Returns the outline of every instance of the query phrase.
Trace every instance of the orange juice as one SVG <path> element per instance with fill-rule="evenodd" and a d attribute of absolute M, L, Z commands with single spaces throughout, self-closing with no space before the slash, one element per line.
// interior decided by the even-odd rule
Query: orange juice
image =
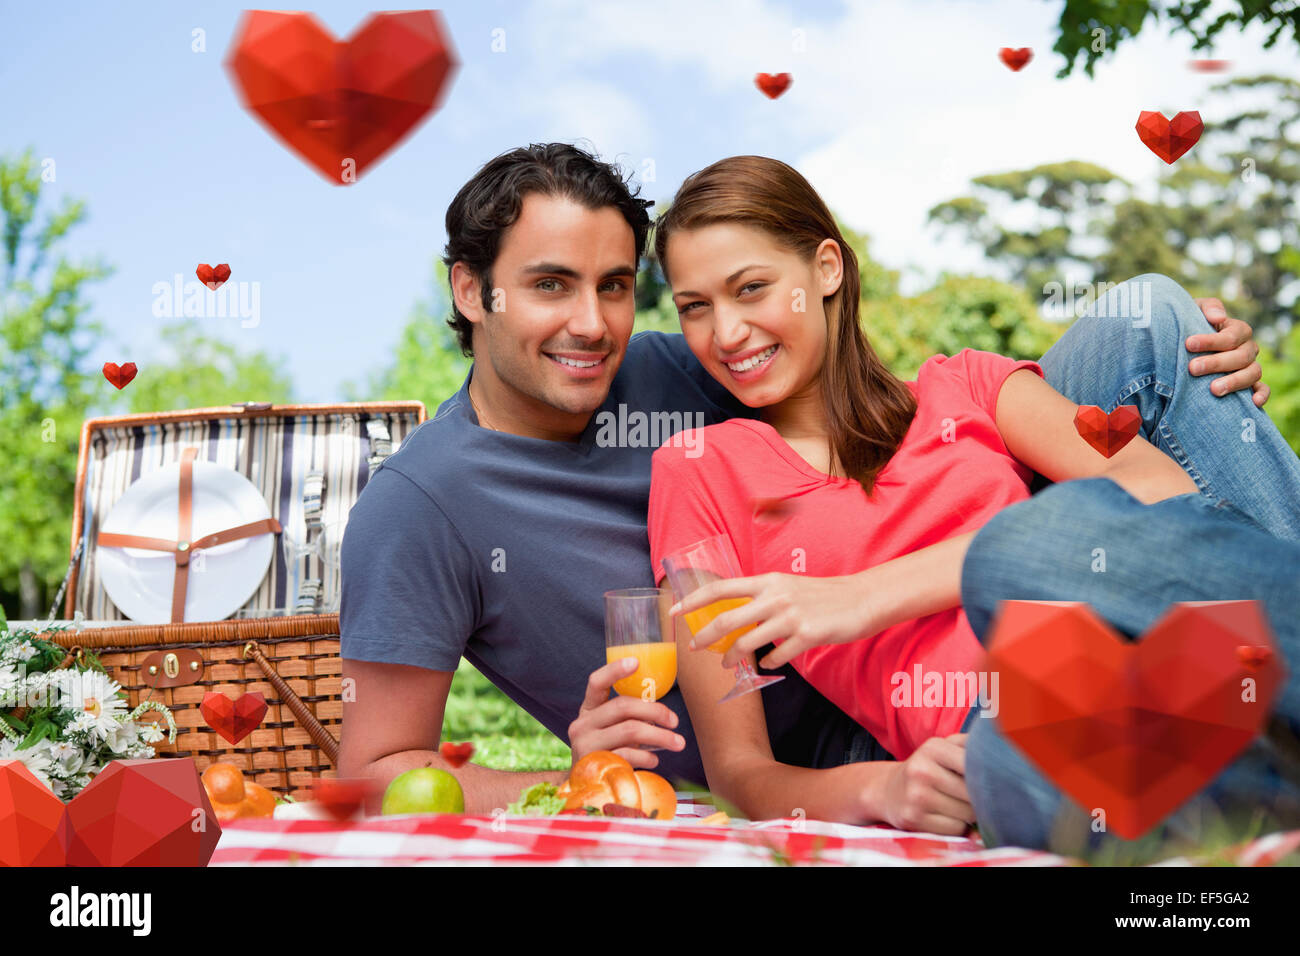
<path fill-rule="evenodd" d="M 723 599 L 684 615 L 685 621 L 692 634 L 697 634 L 716 617 L 722 613 L 750 602 L 750 598 Z M 708 650 L 721 654 L 725 653 L 740 636 L 753 629 L 758 625 L 749 625 L 730 633 L 707 647 Z"/>
<path fill-rule="evenodd" d="M 626 657 L 635 657 L 639 662 L 638 670 L 614 683 L 617 694 L 625 696 L 641 697 L 649 685 L 653 687 L 655 700 L 662 698 L 673 686 L 677 672 L 676 644 L 669 641 L 607 646 L 607 663 Z M 653 681 L 653 685 L 644 684 L 646 680 Z"/>

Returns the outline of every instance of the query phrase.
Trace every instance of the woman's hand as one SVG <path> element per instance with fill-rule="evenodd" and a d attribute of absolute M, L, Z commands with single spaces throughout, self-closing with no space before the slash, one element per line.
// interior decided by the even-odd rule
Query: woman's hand
<path fill-rule="evenodd" d="M 689 645 L 693 649 L 705 649 L 736 630 L 757 625 L 734 642 L 722 659 L 723 667 L 735 667 L 744 656 L 771 642 L 782 642 L 759 663 L 766 668 L 777 668 L 811 647 L 835 643 L 845 643 L 879 633 L 879 603 L 872 593 L 869 570 L 854 575 L 821 578 L 785 573 L 775 573 L 713 581 L 693 591 L 672 609 L 673 615 L 683 615 L 721 600 L 748 598 L 747 604 L 725 611 L 698 632 Z"/>
<path fill-rule="evenodd" d="M 868 795 L 869 816 L 881 817 L 890 825 L 901 830 L 916 830 L 947 835 L 962 835 L 976 820 L 964 780 L 964 769 L 966 734 L 962 733 L 942 738 L 934 737 L 927 740 L 905 760 L 894 765 L 892 771 L 877 784 L 877 792 Z"/>

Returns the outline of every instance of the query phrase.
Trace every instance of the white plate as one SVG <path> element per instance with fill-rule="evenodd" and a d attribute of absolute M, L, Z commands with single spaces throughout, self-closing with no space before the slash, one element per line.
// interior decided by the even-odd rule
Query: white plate
<path fill-rule="evenodd" d="M 265 577 L 274 549 L 273 534 L 264 533 L 199 551 L 191 557 L 184 621 L 213 621 L 225 619 L 249 600 Z M 146 624 L 170 623 L 175 567 L 174 553 L 137 548 L 98 546 L 97 553 L 101 579 L 110 599 L 129 619 Z M 211 462 L 196 460 L 193 464 L 193 511 L 191 540 L 271 516 L 260 491 L 240 473 Z M 144 476 L 129 487 L 101 524 L 100 531 L 176 540 L 179 528 L 179 461 Z"/>

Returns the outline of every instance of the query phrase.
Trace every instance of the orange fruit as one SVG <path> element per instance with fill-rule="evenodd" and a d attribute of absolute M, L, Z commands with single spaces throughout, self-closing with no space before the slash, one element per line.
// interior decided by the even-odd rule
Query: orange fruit
<path fill-rule="evenodd" d="M 240 803 L 245 797 L 245 786 L 241 769 L 229 763 L 217 762 L 206 768 L 202 775 L 202 780 L 212 803 L 235 804 Z"/>
<path fill-rule="evenodd" d="M 256 783 L 246 783 L 245 787 L 244 812 L 240 815 L 250 817 L 272 817 L 277 802 L 274 793 L 268 789 Z"/>

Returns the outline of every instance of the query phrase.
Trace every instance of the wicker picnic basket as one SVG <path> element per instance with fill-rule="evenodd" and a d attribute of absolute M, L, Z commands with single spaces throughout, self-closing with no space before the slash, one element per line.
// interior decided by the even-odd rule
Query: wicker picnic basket
<path fill-rule="evenodd" d="M 79 611 L 90 627 L 47 633 L 73 656 L 92 651 L 128 694 L 130 708 L 152 698 L 170 708 L 177 724 L 176 742 L 154 745 L 158 756 L 193 757 L 201 770 L 216 759 L 240 765 L 248 777 L 280 794 L 300 796 L 316 776 L 333 776 L 343 712 L 338 605 L 339 567 L 319 550 L 294 559 L 280 543 L 291 528 L 308 540 L 325 529 L 337 546 L 350 510 L 372 472 L 427 416 L 422 402 L 405 401 L 319 405 L 248 405 L 90 419 L 81 433 L 65 616 L 71 620 Z M 100 522 L 129 486 L 152 470 L 196 458 L 236 470 L 254 484 L 267 501 L 277 541 L 269 568 L 254 594 L 232 619 L 209 621 L 183 621 L 186 588 L 203 587 L 200 574 L 184 577 L 180 558 L 171 624 L 130 624 L 108 596 L 98 572 L 97 547 L 123 535 L 100 534 Z M 224 693 L 233 700 L 252 692 L 265 696 L 266 716 L 249 735 L 233 746 L 209 727 L 199 707 L 208 692 Z M 181 481 L 179 537 L 188 536 L 189 488 Z"/>

